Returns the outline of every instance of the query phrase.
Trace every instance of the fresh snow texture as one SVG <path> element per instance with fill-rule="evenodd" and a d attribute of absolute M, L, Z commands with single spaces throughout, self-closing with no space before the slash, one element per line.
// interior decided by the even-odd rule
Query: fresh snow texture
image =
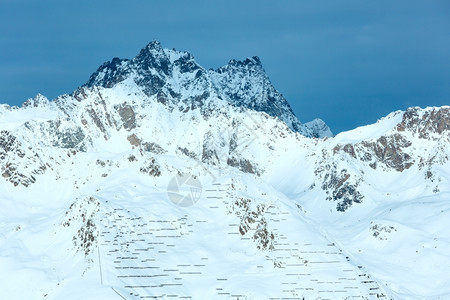
<path fill-rule="evenodd" d="M 217 97 L 208 101 L 211 111 L 207 114 L 199 107 L 185 111 L 157 101 L 157 96 L 148 96 L 134 80 L 127 79 L 110 88 L 83 87 L 72 95 L 64 95 L 50 102 L 40 95 L 20 108 L 0 107 L 1 208 L 0 213 L 0 299 L 143 299 L 147 298 L 244 299 L 446 299 L 450 293 L 450 237 L 448 229 L 450 217 L 448 108 L 412 108 L 405 112 L 394 112 L 376 123 L 328 138 L 307 138 L 269 114 L 231 105 Z M 315 121 L 310 128 L 323 126 L 320 121 Z"/>

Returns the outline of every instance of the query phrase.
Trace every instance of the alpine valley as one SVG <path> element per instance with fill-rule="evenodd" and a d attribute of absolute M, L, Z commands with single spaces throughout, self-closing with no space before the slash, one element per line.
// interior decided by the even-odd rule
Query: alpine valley
<path fill-rule="evenodd" d="M 450 107 L 411 108 L 393 112 L 376 123 L 334 135 L 320 118 L 304 124 L 299 121 L 286 100 L 272 85 L 258 57 L 236 60 L 216 70 L 208 70 L 198 65 L 191 54 L 164 48 L 154 40 L 132 60 L 115 58 L 99 67 L 86 83 L 69 95 L 63 95 L 51 101 L 41 95 L 27 101 L 20 108 L 0 104 L 0 299 L 404 299 L 449 299 L 450 292 Z"/>

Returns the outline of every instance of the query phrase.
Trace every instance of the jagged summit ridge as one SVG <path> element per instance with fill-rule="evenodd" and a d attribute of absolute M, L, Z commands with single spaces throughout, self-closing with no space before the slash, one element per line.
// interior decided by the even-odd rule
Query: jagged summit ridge
<path fill-rule="evenodd" d="M 313 131 L 298 120 L 285 98 L 273 86 L 263 68 L 260 59 L 256 56 L 240 61 L 232 59 L 228 64 L 215 70 L 207 70 L 198 64 L 190 53 L 176 50 L 163 48 L 158 41 L 153 41 L 141 50 L 136 57 L 130 60 L 115 58 L 101 65 L 84 86 L 89 87 L 98 86 L 110 88 L 127 79 L 132 79 L 143 91 L 148 96 L 156 96 L 159 102 L 177 108 L 181 111 L 202 107 L 205 103 L 220 99 L 238 107 L 244 107 L 257 111 L 264 112 L 285 122 L 291 130 L 302 133 L 306 136 L 314 137 L 331 136 L 332 134 L 328 127 L 324 123 L 318 132 Z"/>
<path fill-rule="evenodd" d="M 266 76 L 257 57 L 231 63 L 210 73 L 197 65 L 190 54 L 161 48 L 152 43 L 132 60 L 113 59 L 92 78 L 112 87 L 108 88 L 94 84 L 50 101 L 40 94 L 19 108 L 0 104 L 0 184 L 3 214 L 0 238 L 1 268 L 10 275 L 0 288 L 0 298 L 35 299 L 81 299 L 95 295 L 96 299 L 131 299 L 177 297 L 235 299 L 287 298 L 292 299 L 348 299 L 441 299 L 450 294 L 450 281 L 443 266 L 450 265 L 449 201 L 450 187 L 450 107 L 411 108 L 406 111 L 396 111 L 375 123 L 326 139 L 310 139 L 290 130 L 285 123 L 264 113 L 230 104 L 233 93 L 242 99 L 259 91 L 251 79 L 265 80 Z M 144 88 L 150 75 L 163 81 L 155 95 Z M 314 135 L 326 125 L 319 119 L 302 125 Z M 221 80 L 252 87 L 223 90 Z M 32 284 L 28 290 L 16 287 Z M 211 94 L 204 99 L 200 97 L 206 91 Z M 221 95 L 216 92 L 214 84 L 218 84 Z"/>
<path fill-rule="evenodd" d="M 64 95 L 52 102 L 40 95 L 18 108 L 0 106 L 0 173 L 4 214 L 4 234 L 0 242 L 0 251 L 14 254 L 6 257 L 6 272 L 17 275 L 10 282 L 26 283 L 16 258 L 40 269 L 33 277 L 40 290 L 12 290 L 4 281 L 0 294 L 3 299 L 15 293 L 22 299 L 46 298 L 58 300 L 74 293 L 68 285 L 51 284 L 37 274 L 55 274 L 83 292 L 89 275 L 89 294 L 107 290 L 112 293 L 98 299 L 113 299 L 118 293 L 132 299 L 181 295 L 196 298 L 214 298 L 225 292 L 256 298 L 315 298 L 319 295 L 332 299 L 343 297 L 399 299 L 420 299 L 449 294 L 448 280 L 435 284 L 434 278 L 445 278 L 445 268 L 427 268 L 435 263 L 448 264 L 448 222 L 450 115 L 449 107 L 413 108 L 392 113 L 377 122 L 327 139 L 310 139 L 293 132 L 280 120 L 252 110 L 238 108 L 225 102 L 207 118 L 197 108 L 186 112 L 173 109 L 145 93 L 132 77 L 109 87 L 80 88 L 74 95 Z M 203 189 L 193 185 L 199 196 L 192 208 L 174 206 L 172 184 L 179 174 L 190 174 L 201 183 Z M 316 120 L 306 124 L 312 131 L 324 125 Z M 44 225 L 38 227 L 22 220 L 37 220 Z M 114 60 L 118 68 L 131 61 Z M 41 245 L 39 253 L 33 241 L 39 239 Z M 37 257 L 52 264 L 36 264 Z M 201 289 L 213 286 L 212 295 Z M 167 67 L 168 74 L 177 67 Z"/>

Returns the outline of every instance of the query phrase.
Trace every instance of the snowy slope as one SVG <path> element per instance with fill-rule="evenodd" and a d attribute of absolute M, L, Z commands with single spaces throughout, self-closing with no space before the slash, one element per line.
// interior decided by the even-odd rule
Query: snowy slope
<path fill-rule="evenodd" d="M 449 179 L 450 107 L 413 108 L 392 113 L 374 124 L 340 134 L 333 138 L 309 138 L 291 130 L 289 123 L 249 105 L 235 105 L 217 92 L 195 100 L 182 97 L 168 105 L 159 93 L 148 92 L 148 74 L 139 74 L 140 69 L 127 67 L 135 75 L 119 77 L 123 66 L 137 61 L 139 56 L 131 61 L 115 60 L 92 78 L 102 86 L 89 84 L 49 102 L 42 94 L 28 101 L 20 109 L 0 105 L 0 202 L 0 239 L 1 299 L 141 299 L 145 298 L 294 299 L 444 299 L 449 295 L 450 237 L 447 230 L 449 217 Z M 195 63 L 188 54 L 163 50 L 171 64 L 142 59 L 141 63 L 157 64 L 167 88 L 176 84 L 188 96 L 205 90 L 186 77 L 177 77 L 185 63 L 174 63 L 183 57 L 195 69 Z M 228 68 L 245 62 L 233 62 L 212 81 L 204 80 L 214 92 L 212 82 L 224 81 Z M 326 127 L 317 120 L 303 125 L 316 134 Z M 248 91 L 234 88 L 220 90 L 227 95 L 247 95 Z M 246 64 L 258 64 L 255 57 Z"/>
<path fill-rule="evenodd" d="M 204 107 L 204 103 L 219 98 L 235 106 L 249 108 L 253 110 L 264 112 L 283 121 L 293 130 L 312 137 L 332 136 L 332 132 L 322 120 L 318 119 L 310 124 L 301 124 L 293 112 L 288 102 L 272 85 L 262 66 L 260 59 L 256 57 L 248 58 L 243 61 L 231 60 L 229 64 L 216 70 L 206 70 L 195 62 L 194 58 L 190 53 L 163 48 L 158 41 L 153 41 L 143 48 L 137 56 L 131 60 L 115 58 L 99 67 L 84 86 L 87 87 L 100 86 L 109 88 L 126 79 L 132 79 L 149 96 L 157 95 L 157 101 L 170 107 L 185 111 L 200 107 L 203 114 L 208 115 L 215 108 L 210 106 Z"/>

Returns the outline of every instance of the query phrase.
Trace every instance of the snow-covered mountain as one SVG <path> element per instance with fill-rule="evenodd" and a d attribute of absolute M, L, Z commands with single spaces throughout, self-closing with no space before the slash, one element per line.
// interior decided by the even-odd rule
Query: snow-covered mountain
<path fill-rule="evenodd" d="M 0 267 L 2 275 L 0 299 L 142 299 L 147 298 L 244 299 L 445 299 L 450 293 L 450 265 L 449 203 L 450 107 L 413 108 L 392 113 L 377 122 L 330 138 L 314 138 L 310 136 L 332 135 L 321 119 L 302 125 L 295 117 L 285 99 L 272 87 L 257 58 L 235 61 L 217 71 L 207 71 L 196 64 L 190 54 L 161 48 L 157 42 L 152 42 L 133 60 L 115 59 L 99 68 L 86 84 L 71 94 L 49 101 L 41 94 L 27 101 L 21 108 L 0 105 L 0 202 Z"/>
<path fill-rule="evenodd" d="M 132 79 L 142 90 L 148 96 L 156 96 L 158 102 L 165 104 L 171 108 L 186 112 L 192 109 L 200 108 L 202 113 L 208 115 L 214 108 L 209 105 L 217 99 L 222 99 L 235 106 L 249 108 L 253 110 L 264 112 L 285 122 L 293 131 L 297 131 L 307 136 L 321 137 L 332 135 L 330 129 L 320 120 L 302 125 L 293 112 L 287 101 L 272 85 L 262 66 L 260 59 L 256 56 L 242 61 L 231 60 L 229 64 L 216 70 L 207 70 L 198 65 L 190 53 L 163 48 L 158 41 L 153 41 L 143 48 L 137 56 L 131 60 L 115 58 L 103 64 L 90 78 L 85 87 L 99 86 L 109 88 L 126 79 Z"/>

